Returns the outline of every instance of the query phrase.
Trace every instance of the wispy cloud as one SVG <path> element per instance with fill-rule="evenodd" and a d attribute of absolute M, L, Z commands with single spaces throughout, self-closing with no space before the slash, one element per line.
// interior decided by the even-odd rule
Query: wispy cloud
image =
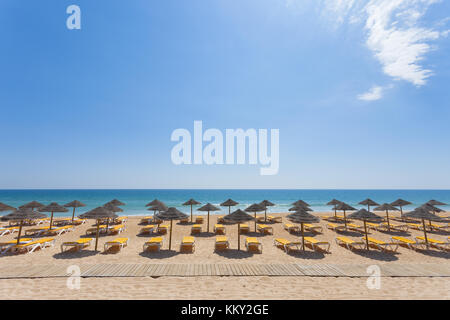
<path fill-rule="evenodd" d="M 373 101 L 381 99 L 383 95 L 383 87 L 379 86 L 374 86 L 367 92 L 359 95 L 356 97 L 360 100 L 367 101 Z"/>

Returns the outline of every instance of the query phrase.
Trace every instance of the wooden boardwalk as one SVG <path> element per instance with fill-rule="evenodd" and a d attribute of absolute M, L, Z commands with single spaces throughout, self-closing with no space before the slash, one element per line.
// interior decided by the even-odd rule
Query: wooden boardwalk
<path fill-rule="evenodd" d="M 81 272 L 81 277 L 152 277 L 173 276 L 180 277 L 203 276 L 303 276 L 326 277 L 367 277 L 372 274 L 367 272 L 369 265 L 313 264 L 256 264 L 246 263 L 224 264 L 217 263 L 213 264 L 147 264 L 84 264 L 78 265 Z M 450 264 L 379 264 L 382 277 L 450 277 Z M 35 278 L 67 277 L 73 274 L 68 269 L 69 265 L 41 265 L 31 266 L 17 265 L 13 266 L 0 266 L 0 279 Z"/>

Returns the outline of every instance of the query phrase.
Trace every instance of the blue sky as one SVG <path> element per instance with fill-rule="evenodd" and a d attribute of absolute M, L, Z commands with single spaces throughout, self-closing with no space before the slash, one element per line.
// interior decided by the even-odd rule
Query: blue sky
<path fill-rule="evenodd" d="M 450 188 L 450 113 L 449 102 L 450 58 L 450 5 L 448 1 L 424 0 L 319 1 L 307 0 L 246 0 L 242 1 L 204 0 L 177 1 L 61 0 L 32 1 L 2 0 L 0 4 L 0 71 L 0 105 L 1 127 L 0 188 Z M 277 176 L 259 176 L 259 165 L 175 166 L 170 160 L 172 130 L 179 128 L 193 129 L 193 120 L 202 120 L 204 128 L 263 128 L 280 130 L 280 167 Z M 66 7 L 75 3 L 81 7 L 81 30 L 67 30 Z"/>

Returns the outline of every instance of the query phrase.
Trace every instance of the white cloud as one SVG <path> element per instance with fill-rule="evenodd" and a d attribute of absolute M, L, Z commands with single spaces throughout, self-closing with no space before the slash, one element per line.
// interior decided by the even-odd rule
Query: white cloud
<path fill-rule="evenodd" d="M 381 99 L 383 95 L 383 91 L 384 89 L 380 86 L 373 86 L 368 92 L 358 95 L 358 97 L 356 97 L 360 100 L 367 101 L 373 101 Z"/>

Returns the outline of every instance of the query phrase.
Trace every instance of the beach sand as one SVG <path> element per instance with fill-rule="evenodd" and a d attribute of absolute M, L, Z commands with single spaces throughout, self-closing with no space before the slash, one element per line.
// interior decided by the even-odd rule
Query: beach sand
<path fill-rule="evenodd" d="M 330 277 L 269 277 L 265 276 L 241 277 L 163 277 L 155 278 L 150 277 L 120 278 L 81 278 L 81 290 L 69 290 L 66 285 L 66 278 L 28 279 L 0 279 L 0 299 L 69 299 L 73 298 L 86 299 L 253 299 L 434 299 L 448 299 L 450 290 L 450 278 L 441 277 L 401 278 L 383 277 L 380 289 L 369 290 L 366 285 L 366 278 Z M 164 244 L 161 252 L 143 253 L 142 246 L 149 237 L 137 235 L 143 226 L 139 224 L 140 217 L 130 217 L 126 223 L 126 230 L 119 235 L 102 236 L 99 240 L 99 248 L 103 248 L 104 243 L 117 237 L 126 237 L 130 238 L 128 247 L 115 254 L 94 253 L 93 246 L 80 252 L 60 253 L 60 243 L 75 240 L 84 235 L 87 228 L 92 227 L 93 220 L 76 227 L 75 231 L 57 237 L 56 246 L 28 254 L 14 255 L 5 255 L 0 257 L 0 266 L 11 265 L 65 265 L 111 263 L 244 263 L 354 264 L 374 264 L 423 263 L 446 264 L 450 263 L 450 254 L 434 250 L 427 253 L 414 251 L 400 246 L 397 254 L 385 253 L 375 250 L 368 252 L 352 252 L 335 244 L 336 232 L 326 229 L 326 221 L 322 220 L 319 224 L 323 227 L 323 234 L 313 235 L 318 239 L 331 242 L 330 254 L 314 252 L 309 249 L 304 253 L 300 252 L 288 254 L 273 245 L 273 238 L 281 237 L 291 240 L 298 240 L 300 236 L 291 234 L 283 229 L 283 223 L 270 224 L 274 229 L 274 235 L 262 235 L 254 232 L 254 222 L 249 222 L 250 233 L 241 237 L 241 251 L 237 250 L 237 225 L 225 225 L 226 231 L 231 247 L 227 252 L 219 253 L 214 252 L 215 235 L 211 232 L 217 217 L 211 214 L 210 223 L 210 234 L 206 234 L 206 217 L 203 226 L 203 234 L 196 236 L 196 249 L 193 254 L 179 253 L 179 247 L 182 237 L 190 234 L 191 225 L 185 225 L 174 222 L 172 244 L 172 252 L 168 251 L 168 235 L 164 235 Z M 246 236 L 256 236 L 263 244 L 263 254 L 250 254 L 245 251 L 244 240 Z M 371 236 L 388 241 L 393 234 L 373 231 Z M 429 237 L 445 241 L 449 235 L 445 233 L 430 233 Z M 422 235 L 422 231 L 413 230 L 403 236 L 411 238 Z M 356 232 L 345 234 L 349 238 L 360 239 L 362 235 Z M 16 234 L 2 237 L 1 241 L 14 239 Z M 314 213 L 320 216 L 326 213 Z"/>

